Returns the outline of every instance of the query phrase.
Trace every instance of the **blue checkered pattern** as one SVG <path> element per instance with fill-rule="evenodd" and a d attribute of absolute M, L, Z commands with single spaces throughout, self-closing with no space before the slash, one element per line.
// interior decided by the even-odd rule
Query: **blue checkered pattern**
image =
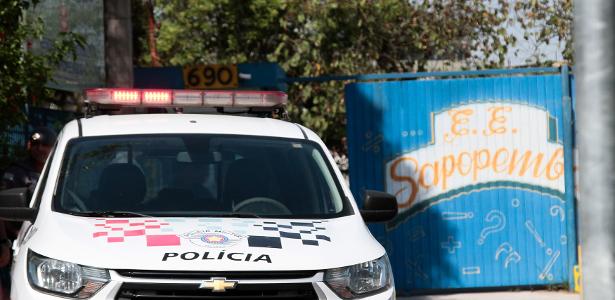
<path fill-rule="evenodd" d="M 252 225 L 255 227 L 262 228 L 263 235 L 252 235 L 248 236 L 248 243 L 250 247 L 273 248 L 283 249 L 284 243 L 290 242 L 299 242 L 304 245 L 309 246 L 318 246 L 325 242 L 331 242 L 330 236 L 325 235 L 327 220 L 321 221 L 299 222 L 284 222 L 266 221 Z"/>

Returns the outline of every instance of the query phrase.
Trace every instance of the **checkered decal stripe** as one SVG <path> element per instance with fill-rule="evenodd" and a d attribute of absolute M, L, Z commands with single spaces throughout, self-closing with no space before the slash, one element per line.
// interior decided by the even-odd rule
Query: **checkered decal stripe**
<path fill-rule="evenodd" d="M 285 245 L 297 244 L 309 246 L 317 246 L 331 242 L 331 238 L 327 235 L 326 227 L 327 221 L 295 222 L 253 221 L 245 222 L 229 221 L 227 224 L 224 220 L 202 219 L 194 225 L 205 230 L 227 230 L 234 233 L 241 239 L 246 239 L 249 247 L 282 249 Z M 105 219 L 96 219 L 95 229 L 91 236 L 95 239 L 109 243 L 123 243 L 130 239 L 141 240 L 149 247 L 166 246 L 181 246 L 181 236 L 176 233 L 172 222 L 184 222 L 184 219 L 160 219 Z"/>
<path fill-rule="evenodd" d="M 250 247 L 272 248 L 283 249 L 283 244 L 291 241 L 300 242 L 304 245 L 313 246 L 319 246 L 323 242 L 331 242 L 331 238 L 325 234 L 327 221 L 295 222 L 281 222 L 265 221 L 261 223 L 252 225 L 262 229 L 262 235 L 250 235 L 248 238 L 248 243 Z"/>
<path fill-rule="evenodd" d="M 93 238 L 101 239 L 105 239 L 107 243 L 121 243 L 125 242 L 127 238 L 140 237 L 144 237 L 148 246 L 180 246 L 180 238 L 174 234 L 162 234 L 162 232 L 170 230 L 170 223 L 155 219 L 138 220 L 118 219 L 96 219 L 96 230 L 93 234 Z"/>

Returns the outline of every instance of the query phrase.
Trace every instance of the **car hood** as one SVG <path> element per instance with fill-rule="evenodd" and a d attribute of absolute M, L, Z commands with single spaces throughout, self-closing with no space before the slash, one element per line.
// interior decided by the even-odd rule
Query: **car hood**
<path fill-rule="evenodd" d="M 167 270 L 257 271 L 270 270 L 319 270 L 356 264 L 380 257 L 385 253 L 383 248 L 371 235 L 360 217 L 356 215 L 332 219 L 256 219 L 234 218 L 91 218 L 72 216 L 55 212 L 30 229 L 24 240 L 24 246 L 43 256 L 90 266 L 111 269 Z"/>

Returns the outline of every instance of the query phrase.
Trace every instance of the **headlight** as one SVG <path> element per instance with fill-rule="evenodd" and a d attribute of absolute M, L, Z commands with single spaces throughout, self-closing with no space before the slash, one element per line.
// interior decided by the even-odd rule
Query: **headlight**
<path fill-rule="evenodd" d="M 35 288 L 47 292 L 59 294 L 66 297 L 72 298 L 83 299 L 91 297 L 103 287 L 110 279 L 109 274 L 107 270 L 83 266 L 77 264 L 44 257 L 29 250 L 28 257 L 28 277 L 29 283 Z"/>
<path fill-rule="evenodd" d="M 387 256 L 385 255 L 378 259 L 351 266 L 327 270 L 325 274 L 325 282 L 339 297 L 346 299 L 350 299 L 377 293 L 387 289 L 393 285 L 393 278 L 390 264 Z"/>

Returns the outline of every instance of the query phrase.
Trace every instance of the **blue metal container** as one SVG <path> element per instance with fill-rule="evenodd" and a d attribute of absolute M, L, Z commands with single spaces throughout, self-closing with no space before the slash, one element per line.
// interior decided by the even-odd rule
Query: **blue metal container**
<path fill-rule="evenodd" d="M 572 162 L 572 115 L 569 76 L 565 67 L 560 74 L 550 74 L 447 79 L 420 78 L 416 80 L 356 83 L 347 85 L 345 92 L 347 110 L 351 189 L 359 200 L 364 189 L 384 190 L 396 196 L 400 209 L 399 217 L 387 224 L 369 226 L 377 239 L 386 247 L 394 269 L 397 289 L 402 294 L 431 292 L 451 289 L 498 288 L 556 285 L 567 286 L 572 283 L 574 266 L 577 260 Z M 489 75 L 499 75 L 491 69 Z M 461 72 L 458 77 L 469 75 Z"/>

